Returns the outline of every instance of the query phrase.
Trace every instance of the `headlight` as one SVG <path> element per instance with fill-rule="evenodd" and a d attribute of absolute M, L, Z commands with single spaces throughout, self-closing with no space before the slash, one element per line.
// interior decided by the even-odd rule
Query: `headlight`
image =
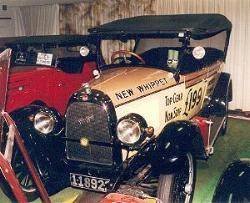
<path fill-rule="evenodd" d="M 38 131 L 43 134 L 48 134 L 52 132 L 55 126 L 55 122 L 56 122 L 54 117 L 49 113 L 45 112 L 39 112 L 35 115 L 34 120 L 34 128 Z"/>
<path fill-rule="evenodd" d="M 147 124 L 146 123 L 146 122 L 140 115 L 136 114 L 129 114 L 128 116 L 124 117 L 118 122 L 117 129 L 117 135 L 119 140 L 123 143 L 127 145 L 131 145 L 137 143 L 142 138 L 143 132 Z"/>

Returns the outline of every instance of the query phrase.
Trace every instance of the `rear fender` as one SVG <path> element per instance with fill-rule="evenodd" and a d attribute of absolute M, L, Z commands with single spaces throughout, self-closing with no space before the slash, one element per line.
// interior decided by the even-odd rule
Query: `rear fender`
<path fill-rule="evenodd" d="M 220 100 L 225 102 L 228 101 L 228 102 L 232 101 L 232 82 L 230 74 L 223 72 L 221 73 L 216 86 L 213 93 L 212 98 L 212 100 Z"/>
<path fill-rule="evenodd" d="M 205 117 L 209 117 L 211 115 L 221 116 L 224 117 L 227 113 L 228 109 L 227 103 L 231 101 L 232 101 L 232 82 L 230 76 L 230 74 L 222 72 L 218 80 L 217 84 L 211 97 L 207 98 L 209 99 L 209 103 L 208 104 L 203 110 L 201 114 L 201 116 Z"/>

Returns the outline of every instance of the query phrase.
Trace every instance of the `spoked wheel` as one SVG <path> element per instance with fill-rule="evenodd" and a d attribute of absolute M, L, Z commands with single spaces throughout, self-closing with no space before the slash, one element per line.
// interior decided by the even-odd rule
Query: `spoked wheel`
<path fill-rule="evenodd" d="M 13 152 L 12 162 L 11 164 L 20 185 L 29 202 L 35 200 L 38 196 L 37 189 L 31 175 L 30 174 L 22 156 L 21 155 L 20 151 L 14 147 Z M 6 181 L 4 181 L 0 183 L 2 190 L 9 198 L 15 202 L 16 200 L 9 185 Z M 29 150 L 30 155 L 32 156 L 32 152 L 33 151 Z"/>
<path fill-rule="evenodd" d="M 21 155 L 19 150 L 15 149 L 13 158 L 12 163 L 12 167 L 20 184 L 23 191 L 25 193 L 28 200 L 29 201 L 31 201 L 35 200 L 38 196 L 36 187 L 32 177 L 28 170 L 23 158 Z M 30 154 L 33 154 L 31 153 L 33 152 L 29 151 Z"/>
<path fill-rule="evenodd" d="M 19 151 L 15 147 L 14 150 L 11 164 L 20 185 L 26 197 L 29 202 L 35 200 L 38 196 L 37 190 L 35 186 L 34 182 L 22 157 Z M 16 200 L 9 185 L 2 176 L 1 178 L 0 176 L 0 186 L 2 190 L 8 198 L 9 198 L 14 202 L 16 202 Z"/>
<path fill-rule="evenodd" d="M 225 135 L 227 131 L 228 123 L 228 106 L 229 104 L 227 100 L 226 101 L 226 105 L 225 103 L 226 107 L 226 115 L 222 125 L 221 129 L 220 133 L 221 131 L 221 135 Z"/>
<path fill-rule="evenodd" d="M 195 185 L 196 171 L 196 163 L 191 153 L 187 153 L 184 157 L 183 159 L 183 163 L 179 171 L 175 173 L 171 174 L 162 174 L 160 175 L 159 180 L 157 192 L 157 198 L 162 201 L 160 202 L 167 203 L 174 202 L 183 203 L 187 203 L 192 202 L 192 200 L 194 192 Z"/>
<path fill-rule="evenodd" d="M 223 122 L 222 126 L 220 130 L 220 135 L 222 135 L 222 136 L 226 134 L 227 133 L 228 123 L 228 117 L 229 105 L 229 101 L 231 97 L 232 99 L 232 82 L 230 82 L 229 89 L 226 96 L 225 103 L 225 118 Z"/>

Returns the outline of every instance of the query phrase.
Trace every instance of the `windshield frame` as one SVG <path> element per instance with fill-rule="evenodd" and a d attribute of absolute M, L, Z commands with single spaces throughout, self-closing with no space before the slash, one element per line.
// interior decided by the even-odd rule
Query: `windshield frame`
<path fill-rule="evenodd" d="M 133 51 L 135 51 L 138 45 L 139 40 L 145 38 L 149 38 L 156 39 L 158 38 L 163 39 L 165 38 L 170 39 L 177 38 L 182 43 L 182 47 L 184 50 L 188 48 L 188 46 L 190 43 L 190 39 L 199 40 L 199 38 L 192 38 L 191 36 L 191 32 L 189 31 L 181 31 L 179 32 L 175 31 L 171 32 L 167 31 L 169 32 L 160 32 L 148 33 L 138 34 L 124 33 L 122 34 L 118 33 L 92 34 L 93 36 L 97 38 L 97 65 L 100 70 L 111 68 L 121 67 L 121 65 L 119 64 L 106 64 L 102 54 L 101 45 L 102 40 L 117 40 L 124 41 L 132 39 L 135 40 L 135 46 Z M 223 32 L 226 32 L 226 36 L 224 48 L 223 53 L 224 54 L 223 61 L 225 62 L 226 59 L 229 42 L 230 34 L 231 34 L 231 30 L 223 30 L 211 36 L 207 37 L 208 38 L 215 36 Z M 171 72 L 178 72 L 179 70 L 168 68 L 165 69 Z M 153 67 L 146 64 L 143 64 L 143 67 Z M 128 64 L 126 65 L 122 65 L 123 67 L 127 66 L 129 67 L 132 65 Z M 162 68 L 153 66 L 154 68 L 158 68 L 160 69 Z M 200 38 L 203 39 L 207 39 L 205 38 Z M 140 65 L 135 65 L 138 66 L 142 66 Z"/>

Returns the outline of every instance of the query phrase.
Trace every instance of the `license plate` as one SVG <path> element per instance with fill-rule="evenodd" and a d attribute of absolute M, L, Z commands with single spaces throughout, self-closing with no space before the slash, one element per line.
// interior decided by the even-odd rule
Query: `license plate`
<path fill-rule="evenodd" d="M 110 179 L 106 179 L 95 177 L 85 175 L 77 174 L 70 173 L 70 177 L 71 185 L 74 187 L 76 187 L 90 190 L 103 192 L 107 192 L 107 187 L 110 181 Z"/>

